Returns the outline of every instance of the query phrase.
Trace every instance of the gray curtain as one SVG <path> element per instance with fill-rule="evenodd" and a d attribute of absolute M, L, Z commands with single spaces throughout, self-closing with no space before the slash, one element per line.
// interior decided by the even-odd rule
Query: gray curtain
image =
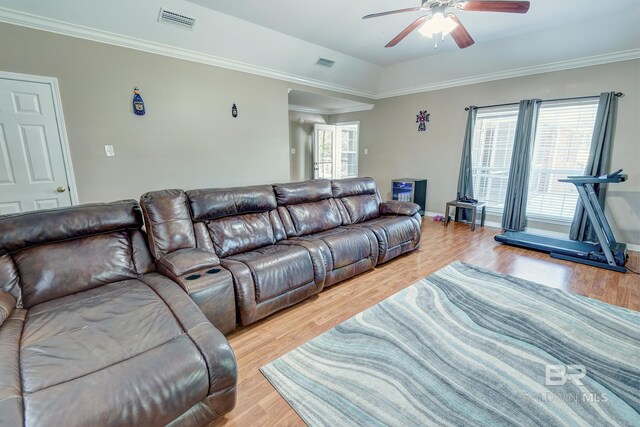
<path fill-rule="evenodd" d="M 585 175 L 602 175 L 610 172 L 611 153 L 614 133 L 617 104 L 617 98 L 614 92 L 605 92 L 600 95 L 599 104 L 594 127 L 594 131 L 589 156 L 585 170 Z M 584 209 L 583 203 L 579 200 L 577 204 L 574 218 L 570 230 L 570 239 L 575 240 L 597 242 L 597 237 Z M 603 209 L 606 195 L 606 185 L 602 187 L 596 184 L 594 188 Z"/>
<path fill-rule="evenodd" d="M 502 220 L 502 228 L 506 230 L 521 231 L 525 229 L 526 223 L 526 209 L 530 167 L 536 128 L 537 118 L 540 100 L 524 100 L 520 102 L 513 149 L 505 200 L 505 205 Z"/>
<path fill-rule="evenodd" d="M 472 156 L 472 144 L 477 113 L 477 107 L 470 105 L 469 110 L 461 159 L 458 183 L 457 188 L 457 192 L 461 197 L 466 195 L 473 197 Z M 467 209 L 458 209 L 458 215 L 457 220 L 471 220 L 471 212 Z"/>

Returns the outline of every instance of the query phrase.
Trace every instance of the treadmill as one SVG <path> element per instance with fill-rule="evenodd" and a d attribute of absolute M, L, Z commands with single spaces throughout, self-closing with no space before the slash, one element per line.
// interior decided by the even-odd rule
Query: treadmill
<path fill-rule="evenodd" d="M 599 176 L 571 176 L 558 181 L 575 184 L 578 194 L 596 234 L 599 243 L 591 243 L 550 237 L 517 231 L 506 231 L 495 236 L 496 241 L 510 245 L 541 251 L 549 253 L 551 257 L 621 272 L 627 272 L 625 265 L 628 257 L 626 244 L 617 242 L 601 207 L 594 189 L 593 184 L 603 184 L 620 183 L 626 181 L 628 177 L 621 169 L 611 174 Z"/>

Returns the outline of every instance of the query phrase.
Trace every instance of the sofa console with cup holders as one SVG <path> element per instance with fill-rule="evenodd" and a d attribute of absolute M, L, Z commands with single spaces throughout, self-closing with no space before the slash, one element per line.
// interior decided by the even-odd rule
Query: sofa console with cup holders
<path fill-rule="evenodd" d="M 421 237 L 421 219 L 418 205 L 407 202 L 382 202 L 375 183 L 370 177 L 339 180 L 316 180 L 293 183 L 232 188 L 190 190 L 164 190 L 147 193 L 140 198 L 149 240 L 159 271 L 179 283 L 216 327 L 225 333 L 231 331 L 236 324 L 247 325 L 303 300 L 327 287 L 366 271 L 418 247 Z"/>
<path fill-rule="evenodd" d="M 178 284 L 157 272 L 142 227 L 142 214 L 136 201 L 124 201 L 26 213 L 0 217 L 0 426 L 56 426 L 89 425 L 112 426 L 205 425 L 230 411 L 235 405 L 237 374 L 235 357 L 225 337 L 205 317 L 196 305 L 201 295 L 214 300 L 218 294 L 194 287 L 189 291 L 196 304 L 184 292 L 185 283 Z M 194 274 L 208 275 L 208 264 L 216 255 L 191 250 L 182 260 Z M 217 289 L 215 283 L 223 276 L 209 275 L 214 278 L 207 288 Z M 177 269 L 185 268 L 175 259 Z"/>

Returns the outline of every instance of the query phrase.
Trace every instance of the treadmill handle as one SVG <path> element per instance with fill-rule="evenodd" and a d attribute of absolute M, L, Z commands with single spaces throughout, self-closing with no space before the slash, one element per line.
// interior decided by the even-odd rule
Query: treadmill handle
<path fill-rule="evenodd" d="M 623 170 L 624 169 L 620 169 L 615 172 L 611 173 L 607 175 L 604 176 L 607 178 L 612 178 L 617 176 L 621 174 Z"/>

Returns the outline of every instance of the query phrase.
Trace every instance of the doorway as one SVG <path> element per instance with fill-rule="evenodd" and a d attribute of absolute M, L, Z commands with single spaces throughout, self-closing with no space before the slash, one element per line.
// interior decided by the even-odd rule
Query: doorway
<path fill-rule="evenodd" d="M 288 93 L 289 107 L 290 166 L 291 181 L 299 181 L 313 179 L 319 177 L 345 177 L 358 176 L 358 155 L 359 133 L 360 123 L 355 121 L 360 118 L 347 114 L 369 111 L 374 108 L 374 104 L 315 93 L 292 89 Z M 317 142 L 322 140 L 322 147 L 318 146 Z M 341 127 L 340 131 L 336 128 L 336 124 Z"/>
<path fill-rule="evenodd" d="M 77 192 L 75 185 L 63 119 L 57 80 L 53 78 L 0 72 L 0 215 L 67 206 L 78 203 Z"/>

